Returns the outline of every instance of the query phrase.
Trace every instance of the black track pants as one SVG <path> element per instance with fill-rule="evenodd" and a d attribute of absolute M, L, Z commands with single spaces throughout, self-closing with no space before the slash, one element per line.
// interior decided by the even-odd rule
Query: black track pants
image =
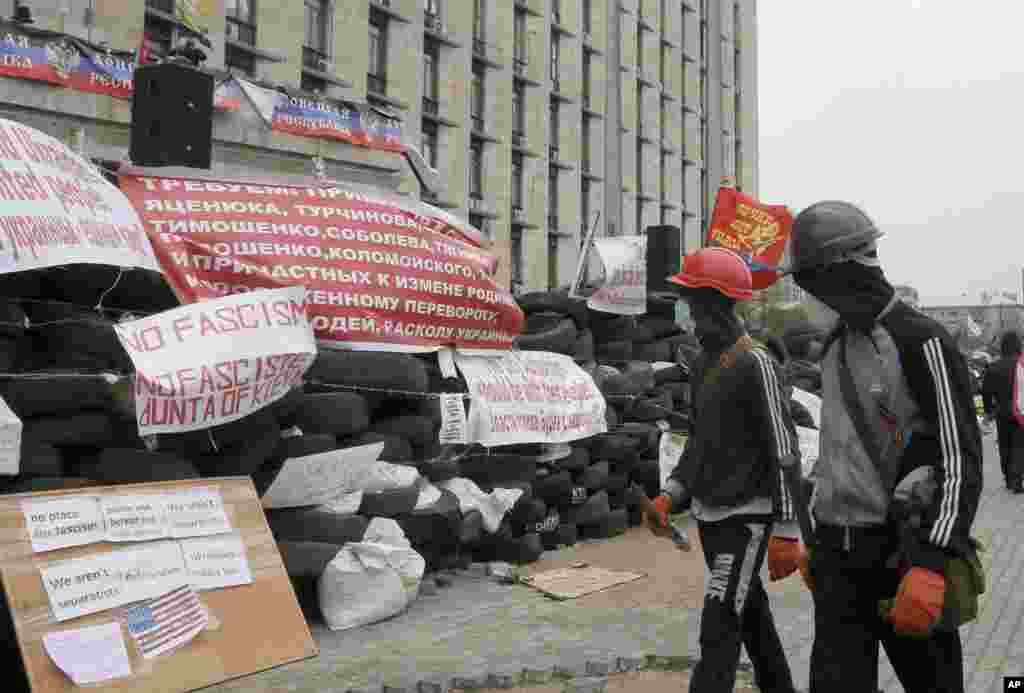
<path fill-rule="evenodd" d="M 868 536 L 854 534 L 848 542 L 837 536 L 828 540 L 818 531 L 818 544 L 812 553 L 811 573 L 814 586 L 815 634 L 811 658 L 810 693 L 873 692 L 878 690 L 879 645 L 881 644 L 906 693 L 964 693 L 962 648 L 959 631 L 937 633 L 927 640 L 898 636 L 878 614 L 878 600 L 895 596 L 900 578 L 896 571 L 886 567 L 886 561 L 896 544 L 892 535 L 884 532 Z"/>
<path fill-rule="evenodd" d="M 746 516 L 712 523 L 698 523 L 708 575 L 700 627 L 701 657 L 694 670 L 689 690 L 693 693 L 733 693 L 742 643 L 754 665 L 757 686 L 765 693 L 790 693 L 794 691 L 790 670 L 773 619 L 760 575 L 772 526 L 770 518 Z"/>

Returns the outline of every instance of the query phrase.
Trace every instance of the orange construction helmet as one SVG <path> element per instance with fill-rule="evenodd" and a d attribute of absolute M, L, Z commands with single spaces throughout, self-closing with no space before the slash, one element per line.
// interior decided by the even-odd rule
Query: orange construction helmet
<path fill-rule="evenodd" d="M 702 249 L 683 257 L 682 272 L 668 278 L 669 282 L 691 289 L 711 288 L 735 300 L 749 300 L 753 298 L 751 271 L 746 263 L 736 252 L 720 247 L 711 247 Z"/>

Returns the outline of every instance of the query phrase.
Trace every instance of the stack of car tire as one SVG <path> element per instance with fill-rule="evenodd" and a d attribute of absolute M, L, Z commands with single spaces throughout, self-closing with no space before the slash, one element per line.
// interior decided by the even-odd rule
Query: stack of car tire
<path fill-rule="evenodd" d="M 549 446 L 537 461 L 531 499 L 524 498 L 508 523 L 511 537 L 517 529 L 534 529 L 526 534 L 528 546 L 549 549 L 579 540 L 611 537 L 640 522 L 637 493 L 656 495 L 659 484 L 659 443 L 663 430 L 688 431 L 689 386 L 687 365 L 700 350 L 696 340 L 677 325 L 675 311 L 677 296 L 671 292 L 649 293 L 644 316 L 624 316 L 588 309 L 585 298 L 570 298 L 567 291 L 529 293 L 516 298 L 526 317 L 525 333 L 516 342 L 517 349 L 551 351 L 571 356 L 592 375 L 606 399 L 609 432 L 565 446 Z M 520 526 L 514 521 L 522 514 Z"/>

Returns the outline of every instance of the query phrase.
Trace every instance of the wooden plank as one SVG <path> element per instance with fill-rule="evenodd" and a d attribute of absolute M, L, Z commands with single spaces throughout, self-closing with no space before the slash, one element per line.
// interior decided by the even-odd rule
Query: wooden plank
<path fill-rule="evenodd" d="M 250 584 L 202 592 L 199 597 L 211 614 L 212 626 L 183 648 L 165 656 L 146 661 L 137 655 L 125 631 L 132 663 L 133 677 L 89 687 L 98 690 L 176 693 L 193 690 L 318 655 L 318 649 L 309 630 L 265 518 L 258 496 L 249 477 L 221 478 L 115 486 L 0 496 L 0 575 L 32 691 L 48 693 L 78 689 L 49 658 L 41 643 L 44 633 L 112 621 L 118 608 L 60 623 L 55 622 L 38 568 L 53 562 L 146 545 L 142 542 L 101 543 L 33 554 L 20 505 L 26 499 L 137 494 L 201 487 L 218 488 L 233 529 L 242 535 L 254 581 Z"/>

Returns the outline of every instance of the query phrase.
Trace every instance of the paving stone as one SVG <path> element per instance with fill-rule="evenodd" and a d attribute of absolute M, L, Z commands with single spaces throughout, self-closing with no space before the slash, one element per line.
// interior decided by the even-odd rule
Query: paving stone
<path fill-rule="evenodd" d="M 493 673 L 488 675 L 486 682 L 486 687 L 493 689 L 510 689 L 516 686 L 518 682 L 515 676 L 504 674 L 495 674 Z"/>
<path fill-rule="evenodd" d="M 568 681 L 565 689 L 566 693 L 603 693 L 607 690 L 608 681 L 607 677 L 579 677 Z"/>

